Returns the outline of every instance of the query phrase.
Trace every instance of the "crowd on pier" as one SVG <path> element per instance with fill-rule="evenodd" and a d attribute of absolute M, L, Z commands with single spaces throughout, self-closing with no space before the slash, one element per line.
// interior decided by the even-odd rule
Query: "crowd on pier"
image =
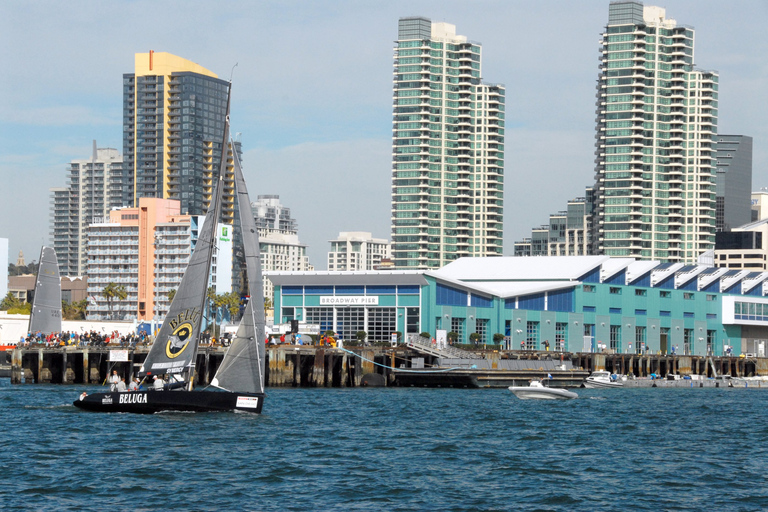
<path fill-rule="evenodd" d="M 19 347 L 31 347 L 35 346 L 50 347 L 60 347 L 71 346 L 79 348 L 109 346 L 127 348 L 134 348 L 138 346 L 145 346 L 151 344 L 151 338 L 145 330 L 138 333 L 120 334 L 117 330 L 109 333 L 92 330 L 78 333 L 72 331 L 56 332 L 45 335 L 41 332 L 29 333 L 26 337 L 22 337 L 19 342 Z"/>

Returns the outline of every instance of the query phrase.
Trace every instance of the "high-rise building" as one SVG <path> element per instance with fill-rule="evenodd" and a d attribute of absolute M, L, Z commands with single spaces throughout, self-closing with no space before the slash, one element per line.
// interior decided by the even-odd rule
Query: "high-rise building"
<path fill-rule="evenodd" d="M 85 274 L 87 258 L 86 247 L 87 226 L 108 216 L 111 209 L 124 206 L 120 192 L 122 180 L 123 161 L 117 149 L 107 148 L 98 148 L 94 140 L 91 158 L 72 160 L 68 167 L 67 187 L 51 188 L 51 234 L 59 265 L 60 275 L 65 276 L 81 276 Z"/>
<path fill-rule="evenodd" d="M 394 58 L 392 185 L 391 231 L 392 235 L 392 259 L 397 268 L 408 269 L 437 268 L 463 256 L 498 256 L 502 255 L 505 92 L 504 85 L 482 83 L 482 46 L 456 33 L 456 26 L 420 17 L 400 18 Z"/>
<path fill-rule="evenodd" d="M 644 5 L 637 1 L 620 1 L 609 4 L 609 19 L 601 41 L 601 60 L 597 93 L 595 254 L 676 262 L 695 263 L 699 255 L 714 248 L 716 224 L 716 167 L 714 159 L 718 101 L 718 76 L 717 72 L 694 69 L 694 29 L 667 17 L 664 8 Z"/>
<path fill-rule="evenodd" d="M 310 271 L 315 269 L 309 262 L 306 245 L 300 242 L 297 231 L 298 223 L 291 215 L 290 209 L 281 204 L 278 195 L 258 195 L 256 201 L 251 203 L 251 208 L 259 234 L 259 242 L 263 271 Z M 265 298 L 273 298 L 273 283 L 266 277 L 263 281 L 263 292 Z"/>
<path fill-rule="evenodd" d="M 716 189 L 717 203 L 717 231 L 728 231 L 752 222 L 751 207 L 752 185 L 752 137 L 740 135 L 727 135 L 721 134 L 716 136 L 717 185 Z"/>
<path fill-rule="evenodd" d="M 593 188 L 586 188 L 585 196 L 569 200 L 567 204 L 567 209 L 550 215 L 548 225 L 541 226 L 532 230 L 531 238 L 526 238 L 514 244 L 514 256 L 572 256 L 589 255 L 591 250 L 591 223 L 593 216 Z"/>
<path fill-rule="evenodd" d="M 384 239 L 375 239 L 370 232 L 340 232 L 338 238 L 330 241 L 331 249 L 327 258 L 327 265 L 328 271 L 361 271 L 374 270 L 384 260 L 389 259 L 390 253 L 390 243 Z"/>
<path fill-rule="evenodd" d="M 213 176 L 218 172 L 228 96 L 228 83 L 212 72 L 195 63 L 169 53 L 151 52 L 135 54 L 135 72 L 123 75 L 123 148 L 125 167 L 123 190 L 124 205 L 137 205 L 140 198 L 160 198 L 179 200 L 182 214 L 205 215 L 211 197 Z M 234 180 L 231 172 L 226 175 L 223 203 L 223 218 L 225 224 L 233 224 Z"/>

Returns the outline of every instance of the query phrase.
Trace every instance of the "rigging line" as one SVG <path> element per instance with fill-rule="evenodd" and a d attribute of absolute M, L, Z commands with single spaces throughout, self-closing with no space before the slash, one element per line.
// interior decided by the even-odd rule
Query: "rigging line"
<path fill-rule="evenodd" d="M 425 370 L 411 370 L 399 368 L 394 368 L 390 366 L 384 365 L 377 363 L 358 354 L 343 348 L 335 347 L 338 349 L 358 357 L 363 360 L 384 368 L 395 370 L 399 372 L 406 372 L 423 373 Z M 436 370 L 428 370 L 432 373 L 436 373 L 462 369 L 458 367 L 452 367 L 444 369 Z"/>

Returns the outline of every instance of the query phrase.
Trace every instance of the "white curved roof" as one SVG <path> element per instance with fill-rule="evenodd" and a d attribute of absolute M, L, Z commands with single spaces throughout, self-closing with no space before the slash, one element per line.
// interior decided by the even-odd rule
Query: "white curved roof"
<path fill-rule="evenodd" d="M 522 280 L 561 281 L 576 280 L 602 264 L 611 260 L 609 256 L 532 256 L 530 257 L 502 257 L 462 258 L 451 263 L 440 269 L 428 272 L 435 277 L 459 280 L 466 282 L 489 281 L 518 281 Z"/>

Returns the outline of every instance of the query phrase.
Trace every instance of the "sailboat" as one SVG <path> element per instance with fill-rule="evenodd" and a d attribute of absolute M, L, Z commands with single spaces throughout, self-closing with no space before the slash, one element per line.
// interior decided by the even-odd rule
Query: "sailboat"
<path fill-rule="evenodd" d="M 160 390 L 117 392 L 102 392 L 89 395 L 84 394 L 73 404 L 81 409 L 102 412 L 152 413 L 167 411 L 241 411 L 260 414 L 264 400 L 265 347 L 264 342 L 266 324 L 265 320 L 261 265 L 257 230 L 250 208 L 250 202 L 237 153 L 233 149 L 235 182 L 250 297 L 235 335 L 211 383 L 212 389 L 195 390 L 195 364 L 212 259 L 216 243 L 217 223 L 220 216 L 230 128 L 229 123 L 231 89 L 230 85 L 220 168 L 212 199 L 190 261 L 161 328 L 139 372 L 139 377 L 151 385 L 152 379 L 170 376 L 169 383 Z"/>
<path fill-rule="evenodd" d="M 41 250 L 39 267 L 36 281 L 32 308 L 30 314 L 28 332 L 34 335 L 38 331 L 46 335 L 57 332 L 61 332 L 62 321 L 61 316 L 62 311 L 61 282 L 57 257 L 55 251 L 52 247 L 43 246 Z"/>

